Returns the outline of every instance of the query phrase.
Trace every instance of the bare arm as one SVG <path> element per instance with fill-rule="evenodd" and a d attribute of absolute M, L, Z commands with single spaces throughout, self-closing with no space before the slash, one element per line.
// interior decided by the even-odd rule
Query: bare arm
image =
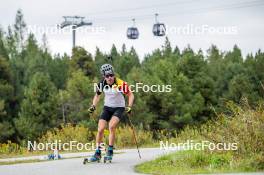
<path fill-rule="evenodd" d="M 130 91 L 127 95 L 128 97 L 128 106 L 131 107 L 132 107 L 134 100 L 134 96 L 133 92 Z"/>
<path fill-rule="evenodd" d="M 98 103 L 100 99 L 100 95 L 99 95 L 96 93 L 93 99 L 93 103 L 92 104 L 93 106 L 97 106 Z"/>

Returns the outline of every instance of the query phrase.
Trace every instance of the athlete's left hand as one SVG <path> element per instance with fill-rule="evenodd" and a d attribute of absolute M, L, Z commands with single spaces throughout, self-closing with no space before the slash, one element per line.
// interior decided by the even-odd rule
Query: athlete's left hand
<path fill-rule="evenodd" d="M 132 108 L 128 106 L 128 107 L 125 108 L 125 110 L 129 115 L 132 111 Z"/>

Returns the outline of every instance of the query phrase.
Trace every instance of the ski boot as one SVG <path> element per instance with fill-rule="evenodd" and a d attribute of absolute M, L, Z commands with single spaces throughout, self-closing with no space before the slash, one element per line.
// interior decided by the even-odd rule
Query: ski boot
<path fill-rule="evenodd" d="M 83 164 L 94 162 L 98 162 L 99 163 L 101 159 L 101 154 L 100 150 L 96 150 L 95 154 L 93 156 L 89 158 L 85 158 L 83 162 Z"/>
<path fill-rule="evenodd" d="M 108 150 L 106 156 L 104 156 L 104 163 L 108 162 L 111 163 L 112 162 L 113 152 L 113 147 L 108 147 Z"/>

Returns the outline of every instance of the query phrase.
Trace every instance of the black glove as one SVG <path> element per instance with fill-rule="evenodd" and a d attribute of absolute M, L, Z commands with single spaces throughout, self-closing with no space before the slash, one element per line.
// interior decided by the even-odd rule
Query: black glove
<path fill-rule="evenodd" d="M 125 108 L 125 110 L 129 115 L 132 111 L 132 108 L 128 106 L 128 107 Z"/>
<path fill-rule="evenodd" d="M 88 110 L 89 113 L 93 113 L 96 109 L 94 105 L 91 105 L 91 106 Z"/>

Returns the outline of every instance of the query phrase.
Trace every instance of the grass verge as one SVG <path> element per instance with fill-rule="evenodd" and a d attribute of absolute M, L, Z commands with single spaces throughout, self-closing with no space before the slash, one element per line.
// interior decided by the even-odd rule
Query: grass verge
<path fill-rule="evenodd" d="M 46 160 L 48 159 L 44 160 L 36 159 L 32 159 L 30 160 L 20 160 L 12 161 L 0 162 L 0 166 L 3 165 L 10 165 L 14 164 L 29 163 L 34 163 L 41 162 L 54 161 L 52 160 Z M 74 157 L 69 157 L 58 159 L 59 160 L 71 159 L 78 158 L 83 158 L 88 156 L 72 156 Z M 115 154 L 121 154 L 125 152 L 123 152 L 115 152 Z M 103 156 L 105 155 L 104 153 Z"/>
<path fill-rule="evenodd" d="M 198 143 L 204 141 L 208 141 L 216 144 L 219 143 L 237 143 L 237 149 L 233 150 L 215 150 L 211 151 L 207 150 L 201 151 L 182 151 L 161 157 L 155 160 L 136 166 L 136 171 L 144 173 L 159 174 L 184 174 L 207 173 L 245 172 L 258 171 L 264 171 L 264 102 L 260 103 L 256 106 L 252 107 L 248 104 L 246 99 L 243 99 L 240 105 L 229 102 L 227 104 L 227 112 L 219 114 L 217 117 L 200 126 L 188 126 L 180 133 L 176 137 L 171 139 L 171 142 L 176 143 L 183 143 L 187 140 L 193 140 Z"/>
<path fill-rule="evenodd" d="M 149 174 L 162 175 L 190 174 L 200 174 L 217 173 L 250 172 L 254 172 L 259 171 L 259 166 L 251 162 L 255 161 L 253 159 L 257 159 L 259 157 L 253 157 L 252 156 L 252 160 L 238 158 L 234 158 L 231 152 L 222 153 L 212 152 L 212 153 L 204 151 L 178 151 L 178 152 L 162 156 L 154 160 L 146 162 L 136 166 L 135 169 L 136 172 Z"/>

